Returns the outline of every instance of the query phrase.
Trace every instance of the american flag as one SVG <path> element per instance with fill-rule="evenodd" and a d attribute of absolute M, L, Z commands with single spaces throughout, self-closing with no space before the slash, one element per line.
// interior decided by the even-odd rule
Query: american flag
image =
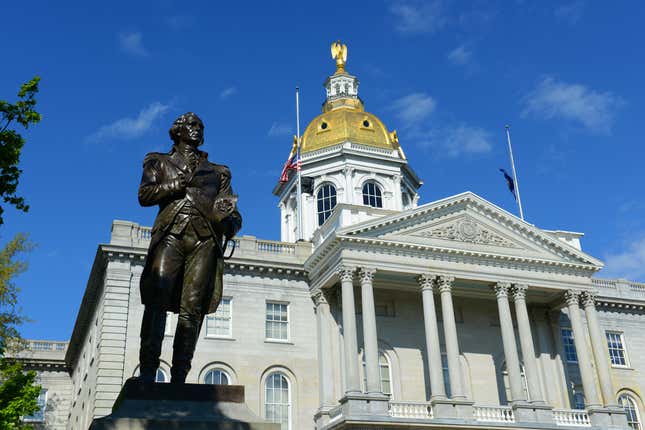
<path fill-rule="evenodd" d="M 279 182 L 284 183 L 288 182 L 289 178 L 288 174 L 289 170 L 294 170 L 298 171 L 301 170 L 302 162 L 299 158 L 299 155 L 297 149 L 297 139 L 294 135 L 294 143 L 288 158 L 283 167 L 280 177 Z"/>

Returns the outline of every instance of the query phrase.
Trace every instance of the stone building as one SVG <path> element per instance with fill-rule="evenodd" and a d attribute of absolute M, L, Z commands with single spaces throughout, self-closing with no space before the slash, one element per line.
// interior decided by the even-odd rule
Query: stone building
<path fill-rule="evenodd" d="M 249 235 L 236 238 L 236 253 L 226 264 L 224 299 L 217 313 L 206 317 L 188 382 L 245 385 L 247 405 L 260 416 L 282 423 L 285 430 L 468 428 L 546 429 L 605 428 L 642 429 L 645 343 L 640 333 L 645 325 L 645 283 L 593 278 L 603 263 L 582 251 L 581 233 L 543 229 L 526 222 L 469 191 L 419 206 L 420 180 L 411 167 L 397 139 L 374 114 L 366 112 L 358 93 L 358 79 L 341 67 L 325 81 L 326 97 L 322 114 L 311 121 L 302 136 L 302 193 L 298 195 L 296 174 L 274 187 L 281 213 L 281 241 L 262 240 Z M 108 414 L 124 381 L 137 374 L 138 340 L 142 310 L 138 286 L 151 230 L 129 221 L 113 221 L 110 243 L 99 245 L 64 361 L 69 374 L 66 384 L 49 385 L 49 376 L 40 379 L 47 390 L 46 411 L 54 389 L 63 399 L 55 408 L 57 417 L 66 416 L 67 429 L 86 429 L 93 418 Z M 157 379 L 168 381 L 173 329 L 173 318 L 169 318 Z M 303 212 L 299 221 L 297 200 Z"/>

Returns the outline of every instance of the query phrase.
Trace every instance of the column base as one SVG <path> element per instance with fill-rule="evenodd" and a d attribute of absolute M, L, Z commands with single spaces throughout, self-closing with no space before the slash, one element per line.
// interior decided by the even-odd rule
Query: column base
<path fill-rule="evenodd" d="M 462 419 L 469 420 L 473 420 L 473 406 L 474 402 L 463 399 L 435 399 L 430 402 L 432 406 L 433 417 L 436 418 Z"/>
<path fill-rule="evenodd" d="M 523 402 L 516 402 L 511 405 L 516 422 L 529 422 L 550 423 L 554 423 L 553 408 L 552 406 L 540 403 Z"/>
<path fill-rule="evenodd" d="M 377 415 L 388 416 L 389 404 L 390 397 L 383 394 L 368 394 L 363 393 L 359 394 L 347 394 L 339 400 L 343 416 L 352 416 Z"/>
<path fill-rule="evenodd" d="M 592 426 L 594 426 L 603 429 L 622 429 L 620 430 L 628 429 L 627 418 L 624 409 L 619 407 L 589 407 L 587 408 Z"/>

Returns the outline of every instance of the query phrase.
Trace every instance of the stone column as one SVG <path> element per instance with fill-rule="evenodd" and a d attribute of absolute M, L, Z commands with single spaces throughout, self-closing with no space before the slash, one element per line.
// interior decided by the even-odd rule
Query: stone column
<path fill-rule="evenodd" d="M 453 304 L 451 292 L 454 279 L 452 276 L 443 275 L 439 277 L 439 287 L 441 298 L 445 341 L 451 391 L 451 398 L 465 399 L 465 397 L 462 385 L 459 358 L 459 348 Z"/>
<path fill-rule="evenodd" d="M 510 308 L 508 300 L 508 291 L 510 287 L 510 283 L 506 282 L 498 282 L 494 288 L 497 299 L 501 332 L 507 372 L 509 376 L 511 403 L 526 400 L 523 391 L 521 376 L 521 372 L 514 332 Z"/>
<path fill-rule="evenodd" d="M 333 361 L 331 355 L 331 338 L 330 321 L 331 317 L 329 304 L 323 292 L 318 290 L 312 298 L 315 304 L 315 308 L 317 321 L 318 341 L 319 383 L 319 387 L 320 409 L 322 410 L 331 408 L 335 403 L 333 397 Z"/>
<path fill-rule="evenodd" d="M 423 307 L 426 344 L 428 359 L 429 374 L 431 391 L 431 400 L 438 399 L 445 399 L 446 395 L 443 377 L 438 327 L 436 312 L 433 293 L 433 287 L 436 276 L 428 274 L 422 274 L 417 278 L 421 288 Z"/>
<path fill-rule="evenodd" d="M 593 353 L 595 359 L 600 385 L 605 406 L 617 406 L 617 400 L 614 393 L 615 393 L 611 376 L 608 351 L 606 339 L 602 332 L 598 319 L 595 304 L 595 296 L 590 292 L 585 292 L 582 296 L 582 300 L 586 315 Z"/>
<path fill-rule="evenodd" d="M 364 347 L 365 372 L 366 376 L 366 390 L 368 394 L 382 394 L 379 365 L 378 346 L 376 322 L 373 288 L 373 278 L 375 270 L 371 268 L 361 268 L 359 273 L 361 286 L 363 331 Z"/>
<path fill-rule="evenodd" d="M 583 324 L 581 319 L 579 306 L 580 292 L 575 290 L 569 290 L 565 292 L 565 298 L 568 308 L 569 318 L 571 323 L 580 372 L 585 396 L 588 407 L 597 407 L 601 405 L 597 390 L 588 348 Z"/>
<path fill-rule="evenodd" d="M 527 309 L 525 296 L 528 285 L 519 284 L 514 286 L 513 292 L 520 343 L 527 381 L 529 396 L 532 403 L 545 404 L 544 397 L 540 385 L 537 362 L 535 355 L 534 345 L 531 331 L 530 322 Z"/>
<path fill-rule="evenodd" d="M 354 268 L 344 267 L 340 269 L 339 274 L 341 281 L 342 309 L 343 338 L 344 342 L 346 383 L 345 394 L 357 394 L 361 392 L 359 376 L 356 319 L 354 295 L 353 278 Z"/>

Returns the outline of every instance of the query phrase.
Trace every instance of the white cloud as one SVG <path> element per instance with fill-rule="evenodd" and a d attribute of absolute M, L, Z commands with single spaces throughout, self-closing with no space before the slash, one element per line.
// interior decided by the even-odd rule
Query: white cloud
<path fill-rule="evenodd" d="M 268 136 L 275 137 L 289 136 L 289 135 L 293 134 L 293 129 L 291 125 L 287 124 L 274 122 L 268 131 Z"/>
<path fill-rule="evenodd" d="M 431 128 L 410 130 L 406 137 L 412 142 L 424 148 L 429 149 L 438 154 L 450 158 L 452 158 L 464 155 L 476 155 L 490 152 L 492 148 L 491 139 L 491 133 L 482 128 L 468 125 L 464 123 L 458 123 L 451 127 L 439 128 Z"/>
<path fill-rule="evenodd" d="M 120 46 L 122 50 L 128 54 L 135 56 L 144 57 L 149 55 L 148 50 L 144 47 L 142 39 L 142 34 L 139 32 L 130 32 L 126 33 L 119 33 L 118 37 Z"/>
<path fill-rule="evenodd" d="M 140 111 L 138 115 L 134 118 L 121 118 L 110 124 L 102 126 L 95 132 L 86 138 L 86 142 L 91 143 L 99 143 L 106 140 L 126 140 L 140 137 L 150 130 L 153 123 L 156 120 L 169 110 L 170 106 L 158 102 L 154 102 Z"/>
<path fill-rule="evenodd" d="M 598 92 L 579 84 L 571 84 L 557 80 L 552 77 L 546 77 L 524 99 L 525 105 L 522 115 L 526 116 L 530 115 L 547 119 L 560 118 L 580 124 L 590 131 L 603 134 L 610 134 L 617 109 L 624 105 L 622 98 L 610 92 Z"/>
<path fill-rule="evenodd" d="M 403 123 L 403 127 L 411 127 L 418 124 L 426 119 L 434 112 L 437 103 L 432 97 L 425 93 L 413 93 L 397 99 L 392 105 L 392 109 L 395 110 L 397 116 Z"/>
<path fill-rule="evenodd" d="M 583 13 L 584 6 L 584 2 L 581 0 L 577 0 L 569 3 L 562 4 L 555 9 L 554 13 L 557 19 L 568 23 L 572 25 L 576 24 L 581 18 Z"/>
<path fill-rule="evenodd" d="M 226 88 L 220 92 L 219 97 L 221 100 L 225 100 L 237 93 L 237 89 L 235 86 L 231 86 Z"/>
<path fill-rule="evenodd" d="M 390 4 L 390 11 L 396 20 L 395 27 L 399 32 L 408 34 L 423 33 L 432 33 L 442 29 L 448 20 L 444 13 L 444 6 L 442 0 L 396 0 Z"/>
<path fill-rule="evenodd" d="M 645 236 L 644 236 L 630 243 L 625 251 L 614 254 L 610 254 L 605 257 L 606 268 L 601 272 L 603 276 L 626 278 L 633 280 L 645 280 Z"/>
<path fill-rule="evenodd" d="M 462 44 L 449 52 L 447 57 L 450 62 L 455 65 L 460 65 L 462 66 L 467 64 L 471 61 L 472 55 L 472 51 L 466 48 L 466 46 Z"/>

